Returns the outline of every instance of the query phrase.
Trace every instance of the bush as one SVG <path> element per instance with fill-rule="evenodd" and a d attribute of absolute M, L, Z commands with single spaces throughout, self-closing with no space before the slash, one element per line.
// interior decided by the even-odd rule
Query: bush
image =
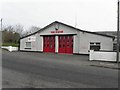
<path fill-rule="evenodd" d="M 3 43 L 2 46 L 9 46 L 18 47 L 20 45 L 17 43 Z"/>

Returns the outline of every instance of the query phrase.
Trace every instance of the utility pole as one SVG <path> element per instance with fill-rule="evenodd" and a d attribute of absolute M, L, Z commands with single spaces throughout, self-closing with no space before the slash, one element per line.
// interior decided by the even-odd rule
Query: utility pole
<path fill-rule="evenodd" d="M 118 1 L 118 13 L 117 26 L 117 56 L 116 60 L 118 64 L 119 62 L 119 47 L 120 49 L 119 45 L 120 47 L 119 43 L 120 45 L 119 37 L 120 39 L 119 30 L 119 0 Z"/>
<path fill-rule="evenodd" d="M 75 17 L 75 29 L 77 25 L 77 14 Z"/>
<path fill-rule="evenodd" d="M 1 19 L 1 32 L 2 30 L 2 17 Z"/>
<path fill-rule="evenodd" d="M 75 29 L 77 26 L 77 12 L 75 12 Z"/>

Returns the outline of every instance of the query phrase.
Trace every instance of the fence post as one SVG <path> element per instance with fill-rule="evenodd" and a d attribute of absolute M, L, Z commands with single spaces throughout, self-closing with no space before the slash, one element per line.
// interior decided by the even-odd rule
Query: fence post
<path fill-rule="evenodd" d="M 90 61 L 94 60 L 94 50 L 90 50 L 89 59 Z"/>

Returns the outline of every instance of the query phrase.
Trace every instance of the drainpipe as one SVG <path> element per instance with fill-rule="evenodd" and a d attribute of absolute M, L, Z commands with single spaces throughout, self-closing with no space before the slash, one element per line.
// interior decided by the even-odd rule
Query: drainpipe
<path fill-rule="evenodd" d="M 120 35 L 119 34 L 119 0 L 118 1 L 118 13 L 117 26 L 117 55 L 116 60 L 118 64 L 119 62 L 119 42 L 120 44 L 119 39 Z"/>

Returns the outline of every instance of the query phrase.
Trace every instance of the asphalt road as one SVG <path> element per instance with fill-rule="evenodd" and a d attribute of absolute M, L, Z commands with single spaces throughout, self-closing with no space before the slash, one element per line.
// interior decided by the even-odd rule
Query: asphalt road
<path fill-rule="evenodd" d="M 88 60 L 88 56 L 76 55 L 65 55 L 40 53 L 26 52 L 13 52 L 3 51 L 2 53 L 2 57 L 3 75 L 3 87 L 6 87 L 6 84 L 13 82 L 14 82 L 13 86 L 8 85 L 7 87 L 15 87 L 17 83 L 18 80 L 19 82 L 17 87 L 22 87 L 21 84 L 24 84 L 23 88 L 24 87 L 45 87 L 43 88 L 49 87 L 47 88 L 56 87 L 60 87 L 87 88 L 117 88 L 118 86 L 118 71 L 114 69 L 105 68 L 90 66 L 84 63 L 86 62 L 90 62 L 86 60 Z M 29 85 L 26 84 L 27 80 L 29 81 Z M 15 79 L 14 80 L 14 81 L 11 80 Z M 29 75 L 29 79 L 28 77 Z"/>

